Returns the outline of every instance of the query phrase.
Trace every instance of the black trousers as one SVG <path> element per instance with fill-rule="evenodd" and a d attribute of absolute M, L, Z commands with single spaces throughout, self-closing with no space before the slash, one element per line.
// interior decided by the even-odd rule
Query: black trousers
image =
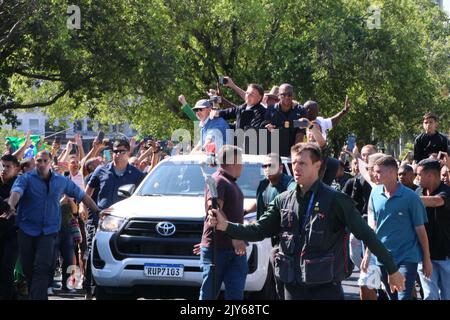
<path fill-rule="evenodd" d="M 14 270 L 17 260 L 18 256 L 18 252 L 17 235 L 16 230 L 0 235 L 0 300 L 10 300 L 14 299 Z"/>
<path fill-rule="evenodd" d="M 284 291 L 285 300 L 344 300 L 344 295 L 341 283 L 333 282 L 335 283 L 321 284 L 323 285 L 308 286 L 285 284 Z"/>
<path fill-rule="evenodd" d="M 29 291 L 29 300 L 47 300 L 48 298 L 47 291 L 50 271 L 52 267 L 57 233 L 46 235 L 42 234 L 35 237 L 26 234 L 21 230 L 19 228 L 18 235 L 20 258 L 23 270 L 27 280 Z"/>

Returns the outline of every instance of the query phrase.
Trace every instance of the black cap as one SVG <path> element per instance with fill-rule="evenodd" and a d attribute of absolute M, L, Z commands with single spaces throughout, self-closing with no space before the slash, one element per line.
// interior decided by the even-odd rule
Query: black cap
<path fill-rule="evenodd" d="M 423 167 L 423 170 L 434 170 L 438 172 L 440 172 L 440 164 L 438 160 L 431 159 L 427 158 L 428 159 L 424 159 L 419 162 L 418 165 L 419 166 Z"/>

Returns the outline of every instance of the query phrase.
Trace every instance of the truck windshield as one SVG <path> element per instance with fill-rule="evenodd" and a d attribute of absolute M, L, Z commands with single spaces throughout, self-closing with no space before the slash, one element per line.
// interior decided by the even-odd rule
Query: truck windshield
<path fill-rule="evenodd" d="M 193 196 L 204 196 L 204 191 L 205 187 L 204 178 L 199 164 L 191 163 L 187 164 L 168 161 L 163 163 L 153 170 L 145 181 L 143 186 L 137 194 L 141 196 L 152 195 L 170 195 Z M 258 185 L 260 180 L 264 179 L 264 175 L 260 163 L 244 163 L 241 176 L 237 181 L 238 184 L 246 198 L 255 198 Z M 205 172 L 211 174 L 216 171 L 217 167 L 207 167 Z"/>

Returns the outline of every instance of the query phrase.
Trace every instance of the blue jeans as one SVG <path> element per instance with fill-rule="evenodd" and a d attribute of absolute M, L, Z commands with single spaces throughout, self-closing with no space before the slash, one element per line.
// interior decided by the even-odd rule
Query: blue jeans
<path fill-rule="evenodd" d="M 424 300 L 450 300 L 450 259 L 448 258 L 445 260 L 432 260 L 432 264 L 433 268 L 431 279 L 425 278 L 423 271 L 423 267 L 421 263 L 419 264 L 418 269 L 419 274 L 424 294 Z"/>
<path fill-rule="evenodd" d="M 66 228 L 61 228 L 59 233 L 55 244 L 55 248 L 54 257 L 49 279 L 49 287 L 51 287 L 53 283 L 53 280 L 56 267 L 56 262 L 60 254 L 63 258 L 62 269 L 62 288 L 67 288 L 67 281 L 70 275 L 72 270 L 68 270 L 69 266 L 74 265 L 75 257 L 73 246 L 74 248 L 73 238 L 71 232 Z"/>
<path fill-rule="evenodd" d="M 225 286 L 225 300 L 242 300 L 243 296 L 246 278 L 248 271 L 248 267 L 246 255 L 240 256 L 236 255 L 233 249 L 217 250 L 217 254 L 215 258 L 216 262 L 216 292 L 213 293 L 213 277 L 211 267 L 211 259 L 213 248 L 201 247 L 200 262 L 203 271 L 202 273 L 203 281 L 201 286 L 199 300 L 212 300 L 216 299 L 220 291 L 222 281 Z"/>
<path fill-rule="evenodd" d="M 406 262 L 402 262 L 399 266 L 399 271 L 405 278 L 405 290 L 401 292 L 397 292 L 393 293 L 390 291 L 390 287 L 388 281 L 388 275 L 386 269 L 382 266 L 380 266 L 382 273 L 382 280 L 386 288 L 386 291 L 388 295 L 390 300 L 412 300 L 412 292 L 414 288 L 416 276 L 417 276 L 417 269 L 418 263 Z"/>

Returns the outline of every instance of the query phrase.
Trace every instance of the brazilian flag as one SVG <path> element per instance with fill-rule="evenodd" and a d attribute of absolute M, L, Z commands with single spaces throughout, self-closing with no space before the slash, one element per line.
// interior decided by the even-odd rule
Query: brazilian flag
<path fill-rule="evenodd" d="M 13 150 L 16 151 L 25 143 L 26 139 L 26 137 L 19 138 L 17 137 L 6 137 L 6 141 L 10 144 Z M 30 135 L 30 139 L 32 142 L 33 147 L 33 151 L 34 157 L 37 153 L 37 146 L 40 140 L 40 136 L 38 135 Z M 48 147 L 44 144 L 42 149 L 48 149 Z"/>

